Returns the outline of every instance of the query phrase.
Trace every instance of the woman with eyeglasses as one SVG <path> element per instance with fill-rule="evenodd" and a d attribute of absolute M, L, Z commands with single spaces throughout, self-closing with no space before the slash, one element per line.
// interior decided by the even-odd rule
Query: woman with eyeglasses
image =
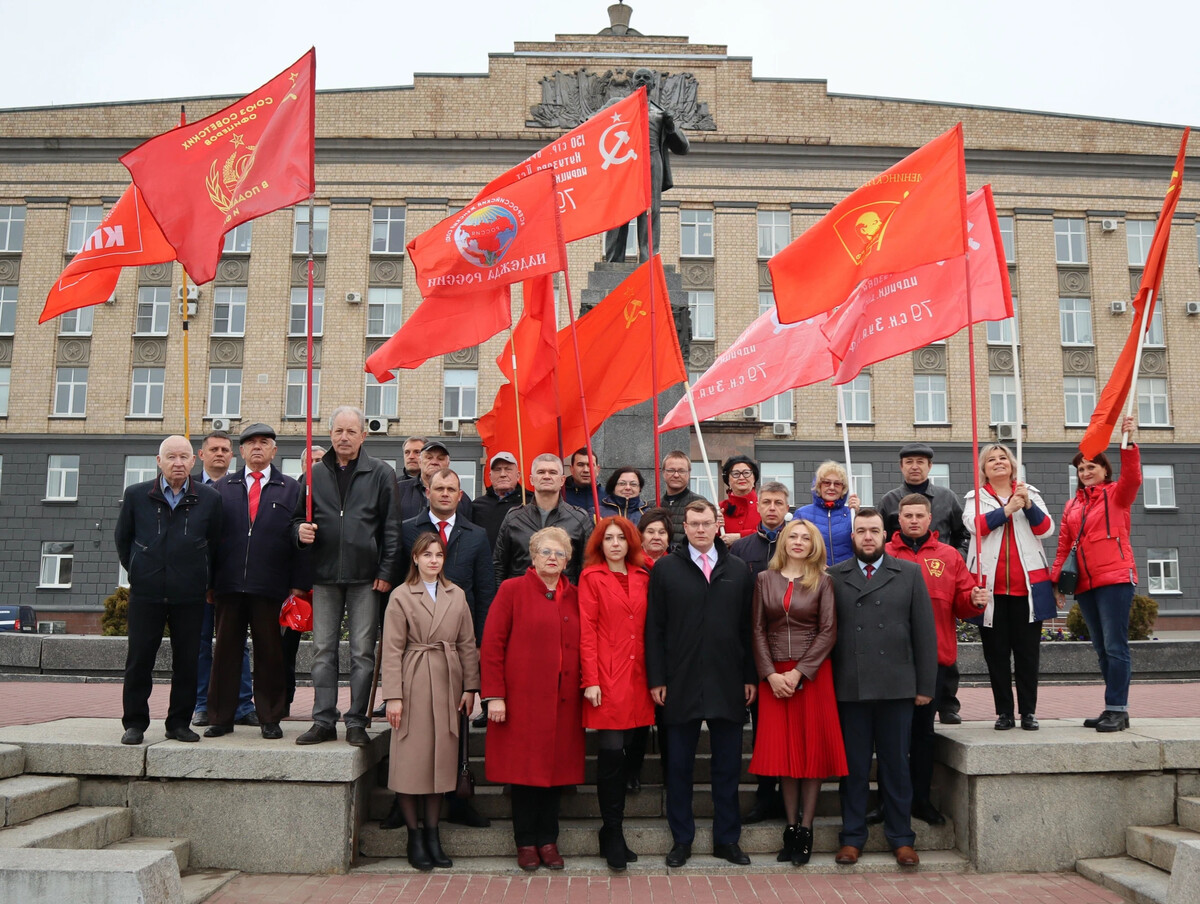
<path fill-rule="evenodd" d="M 512 814 L 518 865 L 522 870 L 564 869 L 564 862 L 557 848 L 559 801 L 562 787 L 584 782 L 584 739 L 580 653 L 580 620 L 578 592 L 563 575 L 571 554 L 571 539 L 561 527 L 548 527 L 534 533 L 529 544 L 532 566 L 522 575 L 503 581 L 488 612 L 481 653 L 482 695 L 487 702 L 486 775 L 490 782 L 511 785 Z"/>
<path fill-rule="evenodd" d="M 644 481 L 640 471 L 631 467 L 623 467 L 615 470 L 609 477 L 605 485 L 605 494 L 600 501 L 599 518 L 618 516 L 629 520 L 634 526 L 638 525 L 642 513 L 649 507 L 647 502 L 641 497 Z"/>
<path fill-rule="evenodd" d="M 757 529 L 760 520 L 755 489 L 759 481 L 760 473 L 759 465 L 746 455 L 734 455 L 723 463 L 722 472 L 728 495 L 720 504 L 720 526 L 724 542 L 728 545 L 744 536 L 751 534 Z"/>
<path fill-rule="evenodd" d="M 824 543 L 827 567 L 853 557 L 854 553 L 851 539 L 853 515 L 859 508 L 859 496 L 849 493 L 849 480 L 845 468 L 838 462 L 827 460 L 817 468 L 812 485 L 812 503 L 801 508 L 795 513 L 795 517 L 809 521 L 815 525 Z"/>

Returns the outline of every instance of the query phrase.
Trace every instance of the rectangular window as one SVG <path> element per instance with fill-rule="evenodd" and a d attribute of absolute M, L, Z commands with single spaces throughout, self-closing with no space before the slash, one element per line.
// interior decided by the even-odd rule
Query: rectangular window
<path fill-rule="evenodd" d="M 148 417 L 159 418 L 163 417 L 164 367 L 134 367 L 133 371 L 130 410 L 130 417 Z"/>
<path fill-rule="evenodd" d="M 689 487 L 691 491 L 714 503 L 718 499 L 713 496 L 714 485 L 718 494 L 721 492 L 722 480 L 719 461 L 709 461 L 711 472 L 706 471 L 704 461 L 692 461 Z M 711 474 L 713 481 L 709 481 L 709 472 Z"/>
<path fill-rule="evenodd" d="M 328 206 L 315 206 L 313 210 L 313 254 L 327 254 L 328 238 L 329 210 Z M 294 207 L 294 253 L 300 255 L 307 255 L 309 239 L 309 206 L 305 204 Z"/>
<path fill-rule="evenodd" d="M 0 251 L 18 253 L 22 251 L 25 220 L 25 207 L 21 205 L 0 205 Z"/>
<path fill-rule="evenodd" d="M 0 335 L 10 336 L 15 333 L 16 312 L 18 290 L 18 286 L 0 286 Z"/>
<path fill-rule="evenodd" d="M 681 257 L 713 257 L 713 215 L 712 210 L 680 209 Z"/>
<path fill-rule="evenodd" d="M 1011 264 L 1015 263 L 1015 252 L 1014 219 L 1012 216 L 997 216 L 1000 235 L 1005 255 L 1006 263 Z"/>
<path fill-rule="evenodd" d="M 473 499 L 475 495 L 478 463 L 471 460 L 451 460 L 449 467 L 459 476 L 461 490 Z"/>
<path fill-rule="evenodd" d="M 775 302 L 772 290 L 760 290 L 758 293 L 758 316 L 760 317 L 766 314 L 770 311 L 775 308 Z"/>
<path fill-rule="evenodd" d="M 1064 377 L 1064 400 L 1065 426 L 1087 426 L 1095 406 L 1095 378 L 1089 377 Z"/>
<path fill-rule="evenodd" d="M 371 253 L 376 254 L 402 254 L 405 249 L 405 230 L 406 208 L 402 206 L 379 206 L 372 209 L 372 242 Z"/>
<path fill-rule="evenodd" d="M 124 488 L 146 481 L 154 479 L 158 471 L 156 457 L 152 455 L 127 455 L 125 459 Z"/>
<path fill-rule="evenodd" d="M 1143 504 L 1146 509 L 1176 509 L 1173 465 L 1154 465 L 1144 464 L 1142 468 L 1143 474 Z"/>
<path fill-rule="evenodd" d="M 48 460 L 46 492 L 45 500 L 50 501 L 75 501 L 78 497 L 80 456 L 76 455 L 49 455 Z"/>
<path fill-rule="evenodd" d="M 74 254 L 83 250 L 89 239 L 98 228 L 104 216 L 103 206 L 97 205 L 72 205 L 70 208 L 67 253 Z"/>
<path fill-rule="evenodd" d="M 301 479 L 304 473 L 304 469 L 300 458 L 296 457 L 290 458 L 275 459 L 279 467 L 283 474 L 297 480 Z"/>
<path fill-rule="evenodd" d="M 297 368 L 288 370 L 286 376 L 286 399 L 285 418 L 306 418 L 306 408 L 307 368 Z M 312 376 L 313 380 L 313 419 L 319 418 L 320 394 L 320 369 L 314 367 Z"/>
<path fill-rule="evenodd" d="M 870 463 L 858 462 L 851 462 L 852 492 L 858 494 L 861 506 L 873 506 L 873 468 Z"/>
<path fill-rule="evenodd" d="M 478 372 L 474 370 L 447 369 L 443 372 L 444 402 L 443 417 L 448 418 L 472 419 L 476 418 L 476 401 Z"/>
<path fill-rule="evenodd" d="M 162 286 L 158 287 L 139 287 L 135 327 L 135 334 L 147 336 L 167 336 L 170 311 L 170 304 L 173 291 L 172 287 Z"/>
<path fill-rule="evenodd" d="M 945 375 L 914 375 L 914 421 L 919 424 L 942 424 L 947 422 L 947 384 Z"/>
<path fill-rule="evenodd" d="M 1156 302 L 1150 318 L 1144 343 L 1144 347 L 1160 347 L 1165 346 L 1165 335 L 1163 317 L 1163 311 L 1161 303 Z"/>
<path fill-rule="evenodd" d="M 1059 298 L 1061 344 L 1065 346 L 1089 346 L 1093 345 L 1090 299 L 1084 298 Z"/>
<path fill-rule="evenodd" d="M 94 311 L 93 305 L 63 313 L 59 318 L 59 335 L 66 336 L 91 336 L 93 331 Z"/>
<path fill-rule="evenodd" d="M 789 423 L 794 423 L 794 413 L 793 390 L 788 390 L 783 393 L 766 400 L 760 404 L 760 420 L 764 422 Z"/>
<path fill-rule="evenodd" d="M 373 374 L 367 374 L 366 378 L 364 411 L 367 417 L 390 418 L 396 418 L 398 410 L 398 381 L 394 379 L 386 383 L 379 383 Z"/>
<path fill-rule="evenodd" d="M 211 418 L 215 417 L 234 418 L 240 417 L 240 406 L 242 382 L 242 370 L 238 368 L 212 368 L 209 373 L 209 395 L 207 416 Z"/>
<path fill-rule="evenodd" d="M 367 337 L 389 337 L 398 331 L 403 321 L 403 289 L 398 288 L 369 288 L 367 297 L 368 305 L 368 316 Z"/>
<path fill-rule="evenodd" d="M 1087 264 L 1086 247 L 1086 221 L 1078 218 L 1054 218 L 1053 225 L 1055 238 L 1056 260 L 1058 264 Z"/>
<path fill-rule="evenodd" d="M 846 424 L 871 423 L 871 383 L 869 374 L 860 374 L 853 380 L 838 387 L 840 398 L 840 407 L 837 423 L 842 423 L 841 417 L 843 412 Z"/>
<path fill-rule="evenodd" d="M 998 321 L 986 321 L 986 340 L 989 345 L 1000 345 L 1011 346 L 1013 342 L 1013 332 L 1016 327 L 1016 321 L 1018 310 L 1018 303 L 1015 295 L 1012 299 L 1014 317 Z M 1017 337 L 1019 343 L 1019 331 Z"/>
<path fill-rule="evenodd" d="M 1016 385 L 1014 376 L 994 376 L 989 376 L 990 406 L 990 423 L 994 425 L 1001 423 L 1020 424 L 1020 419 L 1017 411 L 1016 400 Z"/>
<path fill-rule="evenodd" d="M 714 292 L 710 291 L 688 291 L 687 296 L 691 316 L 692 334 L 692 340 L 715 340 Z"/>
<path fill-rule="evenodd" d="M 1129 266 L 1135 268 L 1144 267 L 1151 245 L 1156 224 L 1155 221 L 1126 220 L 1126 229 L 1127 245 Z"/>
<path fill-rule="evenodd" d="M 784 248 L 790 241 L 790 213 L 786 211 L 761 211 L 757 213 L 758 235 L 758 255 L 760 259 L 769 258 Z"/>
<path fill-rule="evenodd" d="M 10 389 L 11 379 L 11 368 L 7 367 L 0 367 L 0 417 L 7 417 L 9 412 Z"/>
<path fill-rule="evenodd" d="M 290 298 L 289 336 L 307 336 L 307 321 L 308 291 L 306 286 L 292 288 Z M 313 337 L 323 336 L 323 308 L 325 292 L 324 288 L 313 287 Z"/>
<path fill-rule="evenodd" d="M 69 588 L 71 584 L 73 553 L 73 543 L 52 541 L 41 543 L 41 558 L 39 584 L 39 589 Z"/>
<path fill-rule="evenodd" d="M 1153 594 L 1176 594 L 1181 592 L 1180 583 L 1179 557 L 1177 548 L 1149 548 L 1147 551 L 1149 583 L 1149 591 Z"/>
<path fill-rule="evenodd" d="M 246 254 L 251 252 L 252 222 L 240 224 L 231 230 L 225 233 L 222 252 L 226 254 Z"/>
<path fill-rule="evenodd" d="M 57 417 L 84 417 L 86 413 L 87 384 L 88 368 L 58 367 L 56 371 L 56 382 L 53 415 Z"/>
<path fill-rule="evenodd" d="M 946 463 L 933 463 L 930 467 L 929 477 L 928 478 L 931 485 L 940 486 L 949 489 L 951 489 L 949 465 Z"/>
<path fill-rule="evenodd" d="M 214 290 L 213 299 L 213 336 L 224 336 L 239 337 L 245 335 L 247 297 L 248 287 L 219 287 Z"/>
<path fill-rule="evenodd" d="M 1139 377 L 1137 382 L 1138 402 L 1138 426 L 1164 427 L 1170 425 L 1166 378 Z"/>
<path fill-rule="evenodd" d="M 759 488 L 769 482 L 778 482 L 783 484 L 789 489 L 789 502 L 791 506 L 797 506 L 795 487 L 794 464 L 789 462 L 760 462 L 761 479 Z"/>

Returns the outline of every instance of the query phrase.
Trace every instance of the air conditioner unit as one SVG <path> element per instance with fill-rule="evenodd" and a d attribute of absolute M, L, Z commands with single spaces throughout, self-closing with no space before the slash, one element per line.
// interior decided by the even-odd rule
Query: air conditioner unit
<path fill-rule="evenodd" d="M 189 302 L 194 302 L 198 300 L 199 296 L 199 290 L 198 286 L 189 285 L 187 289 L 187 298 Z M 183 291 L 183 287 L 181 286 L 176 289 L 176 296 L 177 300 L 182 300 Z"/>
<path fill-rule="evenodd" d="M 743 415 L 746 420 L 758 420 L 758 408 L 754 406 L 744 408 Z"/>
<path fill-rule="evenodd" d="M 1118 229 L 1119 221 L 1114 218 L 1105 218 L 1101 220 L 1101 228 L 1103 232 L 1114 232 Z"/>
<path fill-rule="evenodd" d="M 230 429 L 231 423 L 230 419 L 217 417 L 212 419 L 211 424 L 213 431 L 227 431 Z"/>
<path fill-rule="evenodd" d="M 1017 428 L 1017 424 L 1007 423 L 1000 423 L 996 425 L 998 441 L 1007 442 L 1015 441 Z"/>
<path fill-rule="evenodd" d="M 345 296 L 346 302 L 350 304 L 357 304 L 362 303 L 363 297 L 361 292 L 347 292 Z"/>
<path fill-rule="evenodd" d="M 1187 315 L 1192 316 L 1200 314 L 1200 302 L 1191 301 L 1186 303 L 1185 307 Z"/>
<path fill-rule="evenodd" d="M 372 417 L 367 419 L 367 431 L 371 434 L 386 434 L 388 431 L 388 422 L 385 418 Z"/>
<path fill-rule="evenodd" d="M 1110 310 L 1112 314 L 1117 315 L 1126 313 L 1128 304 L 1126 301 L 1120 300 L 1110 302 Z"/>
<path fill-rule="evenodd" d="M 192 299 L 187 302 L 187 312 L 189 317 L 195 317 L 198 310 L 198 303 Z M 183 312 L 183 303 L 182 301 L 177 304 L 177 314 L 178 312 L 181 316 Z"/>
<path fill-rule="evenodd" d="M 791 423 L 784 422 L 777 422 L 773 424 L 773 434 L 776 436 L 791 436 L 793 428 Z"/>
<path fill-rule="evenodd" d="M 441 422 L 441 429 L 443 434 L 457 434 L 459 431 L 459 418 L 443 418 Z"/>
<path fill-rule="evenodd" d="M 107 298 L 104 302 L 105 305 L 116 305 L 117 297 L 115 292 Z"/>

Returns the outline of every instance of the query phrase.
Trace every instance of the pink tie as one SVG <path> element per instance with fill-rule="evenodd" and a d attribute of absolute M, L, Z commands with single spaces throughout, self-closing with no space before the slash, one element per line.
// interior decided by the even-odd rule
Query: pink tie
<path fill-rule="evenodd" d="M 707 582 L 711 582 L 711 578 L 712 566 L 707 553 L 701 555 L 701 559 L 702 569 Z"/>
<path fill-rule="evenodd" d="M 261 488 L 260 484 L 263 477 L 263 472 L 256 471 L 251 473 L 254 482 L 249 491 L 248 496 L 248 510 L 251 523 L 255 520 L 259 505 L 261 492 Z"/>
<path fill-rule="evenodd" d="M 872 578 L 875 570 L 875 566 L 871 564 L 864 565 L 865 576 L 868 581 Z"/>

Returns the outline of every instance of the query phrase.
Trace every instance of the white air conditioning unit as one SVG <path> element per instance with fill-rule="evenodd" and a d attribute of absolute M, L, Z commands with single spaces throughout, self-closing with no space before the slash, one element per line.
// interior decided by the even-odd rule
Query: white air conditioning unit
<path fill-rule="evenodd" d="M 346 302 L 350 304 L 357 304 L 362 303 L 363 297 L 361 292 L 347 292 L 345 296 Z"/>
<path fill-rule="evenodd" d="M 792 436 L 792 424 L 785 422 L 777 422 L 773 424 L 773 434 L 776 436 Z"/>
<path fill-rule="evenodd" d="M 441 431 L 445 434 L 457 434 L 459 431 L 459 418 L 443 418 L 441 422 Z"/>
<path fill-rule="evenodd" d="M 746 420 L 758 420 L 758 408 L 754 406 L 744 408 L 743 415 Z"/>
<path fill-rule="evenodd" d="M 231 423 L 230 419 L 217 417 L 212 419 L 211 424 L 213 431 L 227 431 L 230 429 Z"/>
<path fill-rule="evenodd" d="M 187 312 L 189 318 L 196 316 L 198 309 L 198 303 L 193 300 L 187 301 Z M 182 301 L 177 304 L 177 313 L 182 315 L 183 311 L 183 303 Z"/>
<path fill-rule="evenodd" d="M 1200 314 L 1200 302 L 1191 301 L 1186 303 L 1185 307 L 1187 315 L 1192 316 Z"/>
<path fill-rule="evenodd" d="M 115 291 L 112 295 L 104 301 L 104 305 L 116 305 L 117 297 Z"/>
<path fill-rule="evenodd" d="M 1015 441 L 1017 428 L 1017 425 L 1012 423 L 1000 423 L 996 425 L 998 441 L 1007 442 Z"/>
<path fill-rule="evenodd" d="M 1118 300 L 1110 302 L 1110 310 L 1113 315 L 1120 315 L 1126 313 L 1128 304 L 1126 301 Z"/>
<path fill-rule="evenodd" d="M 187 298 L 189 302 L 194 302 L 198 300 L 199 296 L 199 290 L 198 286 L 189 285 L 187 289 Z M 176 296 L 177 300 L 182 300 L 183 291 L 183 287 L 181 286 L 176 289 Z"/>
<path fill-rule="evenodd" d="M 1103 232 L 1115 232 L 1118 228 L 1119 220 L 1112 218 L 1105 218 L 1101 220 L 1101 228 Z"/>
<path fill-rule="evenodd" d="M 388 430 L 388 423 L 387 419 L 376 417 L 367 418 L 367 431 L 371 434 L 387 434 Z"/>

